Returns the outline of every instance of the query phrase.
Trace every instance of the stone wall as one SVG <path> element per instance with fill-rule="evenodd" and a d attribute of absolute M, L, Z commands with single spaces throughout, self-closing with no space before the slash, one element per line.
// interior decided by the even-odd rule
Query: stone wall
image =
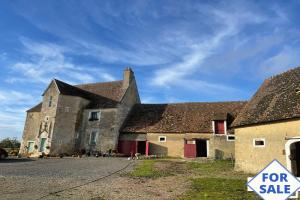
<path fill-rule="evenodd" d="M 79 132 L 79 126 L 82 120 L 82 112 L 89 102 L 89 101 L 80 97 L 71 96 L 63 95 L 59 95 L 58 102 L 56 117 L 56 121 L 51 142 L 50 154 L 56 155 L 62 153 L 70 154 L 70 155 L 74 153 L 76 145 L 76 140 L 78 140 Z"/>
<path fill-rule="evenodd" d="M 121 102 L 118 107 L 117 117 L 116 121 L 116 126 L 114 138 L 114 148 L 112 149 L 117 149 L 118 142 L 120 130 L 127 117 L 131 110 L 134 105 L 140 103 L 140 99 L 136 83 L 134 76 L 128 88 L 125 93 Z"/>
<path fill-rule="evenodd" d="M 116 123 L 116 117 L 117 109 L 115 108 L 110 108 L 108 109 L 88 109 L 84 110 L 82 123 L 81 136 L 81 148 L 86 150 L 106 152 L 110 149 L 114 149 L 114 140 L 113 136 L 115 135 Z M 100 117 L 99 121 L 89 121 L 89 116 L 91 111 L 96 111 L 100 112 Z M 97 137 L 96 145 L 90 145 L 90 136 L 93 131 L 97 131 L 98 136 Z"/>
<path fill-rule="evenodd" d="M 38 156 L 41 154 L 40 149 L 41 138 L 46 138 L 46 146 L 51 146 L 51 143 L 53 131 L 55 124 L 56 111 L 57 107 L 59 94 L 58 90 L 54 81 L 52 81 L 49 85 L 44 94 L 43 93 L 43 98 L 41 112 L 38 114 L 34 114 L 34 117 L 32 119 L 26 120 L 25 128 L 24 129 L 23 138 L 25 138 L 21 143 L 27 144 L 29 140 L 27 139 L 26 138 L 29 138 L 34 141 L 38 148 L 34 150 L 31 156 Z M 49 149 L 47 149 L 43 152 L 48 153 L 49 153 Z M 51 105 L 49 104 L 50 98 L 51 96 Z M 23 152 L 24 154 L 24 150 L 23 148 Z"/>
<path fill-rule="evenodd" d="M 28 112 L 26 118 L 22 140 L 20 148 L 20 154 L 23 155 L 27 154 L 27 148 L 24 148 L 28 146 L 28 141 L 34 141 L 37 146 L 38 144 L 36 139 L 37 137 L 40 125 L 40 112 Z"/>
<path fill-rule="evenodd" d="M 251 173 L 256 173 L 263 169 L 265 166 L 273 160 L 276 159 L 284 165 L 287 166 L 287 161 L 285 145 L 289 140 L 287 139 L 294 137 L 300 138 L 300 120 L 290 120 L 290 121 L 271 123 L 266 124 L 240 128 L 235 129 L 236 140 L 235 145 L 235 154 L 236 160 L 235 165 L 235 169 L 239 171 L 243 171 Z M 265 139 L 265 147 L 254 147 L 253 142 L 254 138 L 261 138 Z"/>

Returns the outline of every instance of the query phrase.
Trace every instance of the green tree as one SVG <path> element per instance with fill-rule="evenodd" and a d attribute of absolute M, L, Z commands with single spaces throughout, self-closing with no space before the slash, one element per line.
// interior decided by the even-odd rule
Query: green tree
<path fill-rule="evenodd" d="M 6 138 L 0 141 L 0 147 L 3 148 L 12 148 L 12 149 L 16 148 L 20 148 L 20 142 L 16 139 L 18 138 Z"/>

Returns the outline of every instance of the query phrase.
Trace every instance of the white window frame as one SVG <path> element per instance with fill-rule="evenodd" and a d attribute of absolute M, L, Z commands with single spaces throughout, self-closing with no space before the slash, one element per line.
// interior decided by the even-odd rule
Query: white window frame
<path fill-rule="evenodd" d="M 256 148 L 264 148 L 266 144 L 265 139 L 266 138 L 254 138 L 253 141 L 253 147 Z M 257 141 L 262 141 L 265 143 L 262 145 L 256 145 L 255 142 Z"/>
<path fill-rule="evenodd" d="M 66 106 L 65 109 L 66 114 L 67 113 L 70 112 L 70 107 Z"/>
<path fill-rule="evenodd" d="M 159 136 L 158 138 L 158 142 L 162 142 L 160 143 L 165 142 L 167 141 L 167 137 L 165 136 Z M 164 138 L 164 141 L 159 140 L 162 138 Z"/>
<path fill-rule="evenodd" d="M 98 135 L 99 135 L 99 131 L 98 131 L 95 130 L 91 131 L 89 139 L 89 145 L 97 145 Z M 95 140 L 95 144 L 93 144 L 91 143 L 92 135 L 93 131 L 94 132 L 96 133 Z"/>
<path fill-rule="evenodd" d="M 92 120 L 95 121 L 100 121 L 101 113 L 101 111 L 97 110 L 91 110 L 93 111 L 89 111 L 89 115 L 88 120 L 89 122 L 91 118 L 93 112 L 97 112 L 98 113 L 97 118 L 98 116 L 98 120 Z"/>
<path fill-rule="evenodd" d="M 235 140 L 235 135 L 229 134 L 230 135 L 226 135 L 227 141 L 232 142 L 236 141 Z M 234 139 L 233 140 L 228 138 L 230 137 L 234 137 Z"/>
<path fill-rule="evenodd" d="M 211 156 L 210 155 L 209 151 L 210 149 L 210 144 L 209 140 L 206 140 L 207 153 L 207 157 Z"/>

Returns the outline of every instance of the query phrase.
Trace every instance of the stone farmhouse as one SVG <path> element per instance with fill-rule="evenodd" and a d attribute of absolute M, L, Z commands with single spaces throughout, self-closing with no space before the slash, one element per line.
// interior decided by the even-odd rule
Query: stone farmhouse
<path fill-rule="evenodd" d="M 235 146 L 235 157 L 236 161 L 235 166 L 236 170 L 240 170 L 252 173 L 256 173 L 262 169 L 275 158 L 286 166 L 294 175 L 300 177 L 300 67 L 288 71 L 265 80 L 262 85 L 252 98 L 246 105 L 236 119 L 233 124 L 236 139 Z"/>
<path fill-rule="evenodd" d="M 101 152 L 116 151 L 127 156 L 139 153 L 146 155 L 164 155 L 176 157 L 188 157 L 233 158 L 235 153 L 235 137 L 232 123 L 247 102 L 184 103 L 172 104 L 141 104 L 134 74 L 128 67 L 124 72 L 123 80 L 110 82 L 78 85 L 71 85 L 55 79 L 51 82 L 44 92 L 42 102 L 34 107 L 28 110 L 24 130 L 20 151 L 22 155 L 38 156 L 45 154 L 53 155 L 66 154 L 71 155 L 82 150 L 89 152 Z"/>
<path fill-rule="evenodd" d="M 38 156 L 43 153 L 52 155 L 63 154 L 72 154 L 80 149 L 84 149 L 90 151 L 99 151 L 104 152 L 115 149 L 118 141 L 119 130 L 131 109 L 135 104 L 140 103 L 140 100 L 134 75 L 131 69 L 127 68 L 124 72 L 124 77 L 122 81 L 76 85 L 73 86 L 55 79 L 53 79 L 43 94 L 43 99 L 41 103 L 27 111 L 27 115 L 20 150 L 20 154 L 29 154 L 32 156 Z"/>

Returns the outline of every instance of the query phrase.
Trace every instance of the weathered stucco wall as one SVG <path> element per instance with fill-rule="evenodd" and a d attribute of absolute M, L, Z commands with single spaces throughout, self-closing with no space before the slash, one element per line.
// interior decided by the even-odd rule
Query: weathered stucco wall
<path fill-rule="evenodd" d="M 140 100 L 136 84 L 134 77 L 132 77 L 131 81 L 127 83 L 128 77 L 123 80 L 126 82 L 126 85 L 124 82 L 124 89 L 125 93 L 120 103 L 117 108 L 101 109 L 88 109 L 84 111 L 81 132 L 82 137 L 81 148 L 88 150 L 106 152 L 110 150 L 116 150 L 118 142 L 120 129 L 133 106 L 137 103 L 140 103 Z M 89 113 L 92 111 L 97 111 L 101 112 L 99 121 L 89 121 Z M 90 136 L 93 131 L 97 131 L 98 133 L 96 145 L 90 145 Z"/>
<path fill-rule="evenodd" d="M 24 147 L 28 146 L 28 141 L 34 141 L 35 143 L 35 145 L 37 145 L 37 141 L 36 138 L 38 135 L 39 128 L 40 124 L 40 112 L 28 112 L 27 115 L 25 123 L 23 135 L 19 153 L 22 154 L 22 155 L 27 153 L 27 148 Z"/>
<path fill-rule="evenodd" d="M 143 141 L 147 140 L 147 136 L 144 132 L 144 134 L 142 133 L 138 134 L 134 133 L 135 134 L 120 134 L 119 140 L 125 140 L 134 141 L 132 140 L 139 141 Z"/>
<path fill-rule="evenodd" d="M 272 123 L 267 124 L 248 127 L 239 128 L 235 129 L 236 140 L 235 145 L 235 158 L 236 156 L 235 168 L 236 170 L 243 171 L 251 173 L 256 173 L 263 169 L 265 166 L 273 160 L 276 159 L 284 165 L 287 163 L 285 153 L 285 145 L 287 142 L 286 138 L 291 138 L 296 136 L 300 137 L 300 120 L 291 120 L 291 121 Z M 253 142 L 255 138 L 265 138 L 265 147 L 254 147 Z"/>
<path fill-rule="evenodd" d="M 222 135 L 223 136 L 212 136 L 210 139 L 210 157 L 212 157 L 218 159 L 225 159 L 234 158 L 235 156 L 235 141 L 227 141 L 227 137 Z"/>
<path fill-rule="evenodd" d="M 114 145 L 113 149 L 115 149 L 117 148 L 120 130 L 120 129 L 125 121 L 133 106 L 136 104 L 140 103 L 140 99 L 136 83 L 135 79 L 134 77 L 131 81 L 129 86 L 125 93 L 121 102 L 119 106 L 118 107 L 116 124 L 116 128 L 114 134 Z"/>
<path fill-rule="evenodd" d="M 59 92 L 56 85 L 54 81 L 53 80 L 45 92 L 43 96 L 42 108 L 41 111 L 40 126 L 41 128 L 38 139 L 38 152 L 41 145 L 41 138 L 47 138 L 46 142 L 46 146 L 47 146 L 51 147 L 51 143 L 53 135 L 56 119 L 56 114 L 59 96 Z M 51 106 L 49 106 L 49 101 L 51 96 L 52 97 L 51 104 Z M 50 149 L 48 149 L 44 152 L 48 154 L 50 151 Z M 47 124 L 47 127 L 44 126 Z"/>
<path fill-rule="evenodd" d="M 37 156 L 41 154 L 40 150 L 41 138 L 46 138 L 46 146 L 50 146 L 52 137 L 53 129 L 55 125 L 56 110 L 58 101 L 58 98 L 59 94 L 56 86 L 54 82 L 52 81 L 49 85 L 43 96 L 43 99 L 41 111 L 38 118 L 38 114 L 34 115 L 34 118 L 33 118 L 26 123 L 24 129 L 23 138 L 25 138 L 22 142 L 22 144 L 26 145 L 24 147 L 26 146 L 29 140 L 28 138 L 34 138 L 35 144 L 38 148 L 33 150 L 32 156 Z M 49 106 L 49 101 L 51 96 L 52 97 L 51 104 L 51 106 Z M 45 149 L 44 153 L 49 153 L 49 149 Z M 23 148 L 23 153 L 25 153 L 24 150 Z"/>
<path fill-rule="evenodd" d="M 152 133 L 147 133 L 147 139 L 149 142 L 149 154 L 152 155 L 162 155 L 174 157 L 183 157 L 184 155 L 184 134 L 179 134 L 175 133 L 173 134 L 167 133 L 169 134 L 160 133 L 162 134 Z M 159 142 L 159 136 L 166 136 L 166 142 Z"/>
<path fill-rule="evenodd" d="M 82 118 L 82 112 L 84 107 L 86 107 L 89 101 L 80 97 L 71 96 L 63 95 L 59 95 L 58 102 L 56 117 L 56 121 L 50 148 L 50 154 L 57 154 L 64 153 L 71 154 L 75 152 L 76 142 L 79 130 L 79 126 Z"/>
<path fill-rule="evenodd" d="M 209 150 L 208 157 L 214 158 L 223 159 L 234 157 L 234 141 L 227 141 L 226 136 L 216 136 L 211 134 L 201 133 L 188 133 L 184 134 L 172 133 L 147 133 L 147 139 L 149 142 L 149 154 L 167 155 L 173 157 L 184 157 L 184 147 L 185 139 L 204 139 L 209 140 Z M 166 136 L 166 142 L 159 142 L 159 136 Z"/>
<path fill-rule="evenodd" d="M 81 148 L 86 150 L 89 151 L 89 150 L 94 151 L 100 151 L 105 152 L 114 147 L 114 138 L 116 115 L 117 109 L 115 108 L 110 108 L 108 109 L 87 109 L 84 111 L 83 116 L 81 137 Z M 91 111 L 99 111 L 100 113 L 100 117 L 99 121 L 89 121 L 89 116 Z M 91 145 L 90 142 L 90 136 L 93 131 L 97 131 L 96 145 Z"/>

